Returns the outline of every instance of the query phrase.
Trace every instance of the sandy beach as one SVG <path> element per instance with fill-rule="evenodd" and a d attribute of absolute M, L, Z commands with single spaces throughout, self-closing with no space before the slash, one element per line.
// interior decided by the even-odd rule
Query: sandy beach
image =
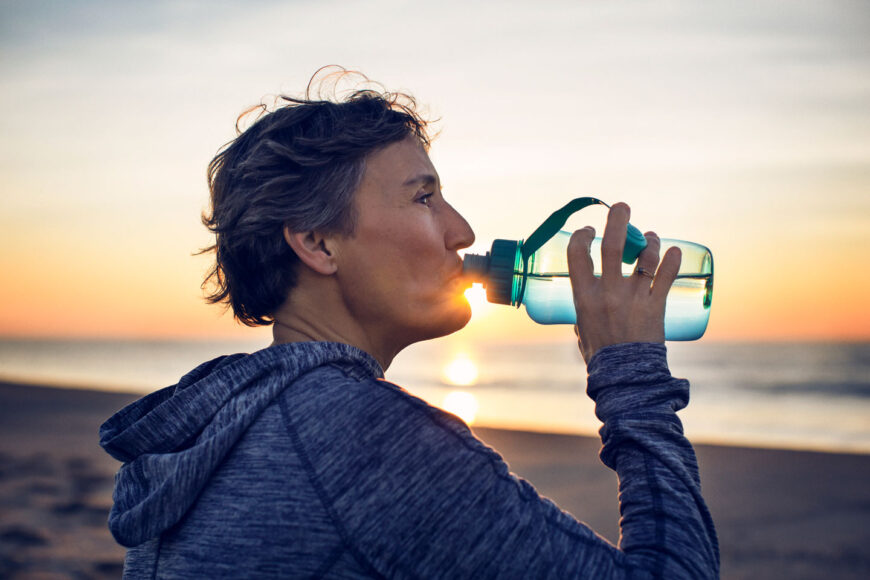
<path fill-rule="evenodd" d="M 109 535 L 105 522 L 111 502 L 112 478 L 118 464 L 97 446 L 97 428 L 104 419 L 136 397 L 128 394 L 28 386 L 0 383 L 0 578 L 119 578 L 124 552 Z M 697 445 L 705 495 L 719 530 L 723 578 L 811 579 L 826 578 L 870 578 L 870 455 L 858 455 Z M 612 541 L 619 539 L 615 475 L 599 463 L 597 438 L 500 430 L 480 427 L 474 431 L 506 458 L 513 471 L 532 482 L 541 492 Z"/>

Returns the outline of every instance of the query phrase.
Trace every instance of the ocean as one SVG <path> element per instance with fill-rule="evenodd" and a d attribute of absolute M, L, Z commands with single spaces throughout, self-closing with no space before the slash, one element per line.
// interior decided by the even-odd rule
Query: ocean
<path fill-rule="evenodd" d="M 672 374 L 691 380 L 691 405 L 680 413 L 687 434 L 693 442 L 864 453 L 870 453 L 870 343 L 667 343 Z M 432 404 L 449 409 L 475 425 L 587 435 L 596 433 L 600 425 L 585 394 L 585 365 L 574 343 L 487 344 L 459 349 L 455 343 L 442 340 L 416 344 L 399 355 L 385 376 Z M 0 339 L 0 380 L 144 393 L 169 385 L 197 364 L 222 353 L 249 352 L 262 347 L 262 343 L 233 341 L 49 340 Z"/>

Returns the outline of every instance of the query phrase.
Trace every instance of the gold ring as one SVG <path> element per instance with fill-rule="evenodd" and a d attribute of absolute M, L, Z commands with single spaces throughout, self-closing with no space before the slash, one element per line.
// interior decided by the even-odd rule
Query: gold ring
<path fill-rule="evenodd" d="M 635 273 L 641 276 L 646 276 L 650 278 L 650 279 L 654 279 L 654 273 L 651 272 L 641 267 L 637 267 L 635 271 Z"/>

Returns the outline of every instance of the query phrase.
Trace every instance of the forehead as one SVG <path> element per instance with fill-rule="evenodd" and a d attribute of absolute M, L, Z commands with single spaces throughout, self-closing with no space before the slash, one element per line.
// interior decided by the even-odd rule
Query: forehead
<path fill-rule="evenodd" d="M 409 137 L 401 141 L 393 143 L 371 154 L 366 160 L 366 167 L 360 187 L 361 191 L 373 187 L 383 190 L 398 192 L 405 189 L 418 187 L 426 182 L 438 182 L 438 175 L 427 153 L 417 138 Z"/>

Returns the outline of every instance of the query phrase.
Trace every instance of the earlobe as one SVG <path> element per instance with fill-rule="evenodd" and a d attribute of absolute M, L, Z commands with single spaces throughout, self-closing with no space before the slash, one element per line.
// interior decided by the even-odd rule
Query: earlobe
<path fill-rule="evenodd" d="M 286 225 L 283 231 L 284 239 L 304 264 L 316 272 L 323 275 L 330 275 L 336 273 L 337 267 L 333 254 L 328 248 L 329 244 L 326 237 L 315 231 L 297 232 L 292 231 Z"/>

